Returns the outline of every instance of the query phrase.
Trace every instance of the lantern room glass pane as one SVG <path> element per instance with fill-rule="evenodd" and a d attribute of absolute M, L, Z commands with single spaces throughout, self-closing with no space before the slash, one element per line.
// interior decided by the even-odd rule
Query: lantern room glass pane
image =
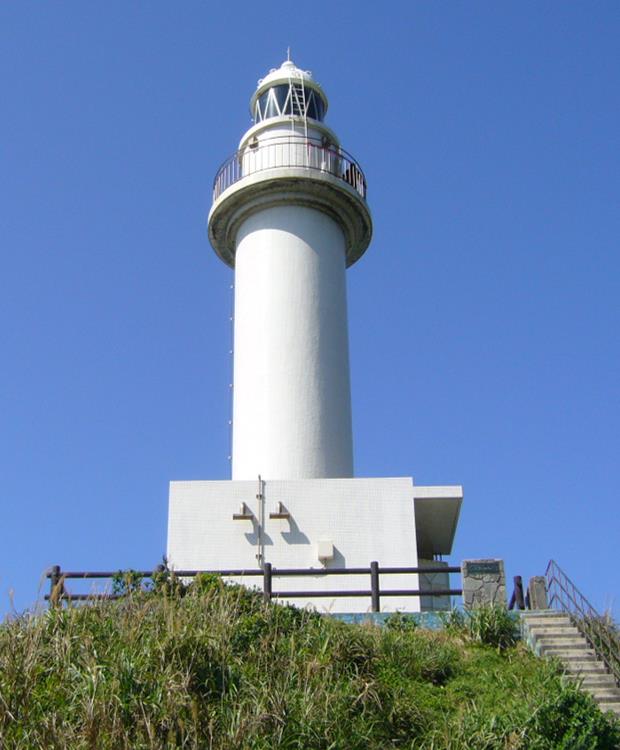
<path fill-rule="evenodd" d="M 265 119 L 285 115 L 303 116 L 302 108 L 305 94 L 306 116 L 315 120 L 322 121 L 324 117 L 324 103 L 320 96 L 312 89 L 306 88 L 304 93 L 299 84 L 292 83 L 295 90 L 291 91 L 291 84 L 281 84 L 273 87 L 264 92 L 257 100 L 255 110 L 255 121 L 259 122 Z"/>
<path fill-rule="evenodd" d="M 266 107 L 264 111 L 264 117 L 267 118 L 276 117 L 280 115 L 275 97 L 270 89 L 267 93 L 268 94 L 267 98 Z"/>
<path fill-rule="evenodd" d="M 289 92 L 289 85 L 280 85 L 275 87 L 274 87 L 273 91 L 278 104 L 279 109 L 281 114 L 286 114 L 285 109 L 286 100 Z"/>

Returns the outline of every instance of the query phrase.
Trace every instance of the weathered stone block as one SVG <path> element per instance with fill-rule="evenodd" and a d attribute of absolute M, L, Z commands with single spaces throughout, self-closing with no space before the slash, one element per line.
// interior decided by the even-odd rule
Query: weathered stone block
<path fill-rule="evenodd" d="M 464 560 L 461 565 L 462 577 L 463 601 L 465 609 L 472 609 L 476 607 L 488 605 L 506 606 L 506 592 L 504 566 L 503 560 L 495 559 Z"/>
<path fill-rule="evenodd" d="M 529 600 L 529 607 L 533 610 L 542 610 L 548 608 L 548 603 L 546 581 L 545 576 L 535 576 L 530 578 L 528 586 Z"/>

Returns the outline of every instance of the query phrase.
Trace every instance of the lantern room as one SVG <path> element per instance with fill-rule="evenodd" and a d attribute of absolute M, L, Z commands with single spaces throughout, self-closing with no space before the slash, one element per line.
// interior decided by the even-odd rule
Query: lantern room
<path fill-rule="evenodd" d="M 291 60 L 287 60 L 277 69 L 272 69 L 267 76 L 259 81 L 259 85 L 251 100 L 250 108 L 255 125 L 273 117 L 295 117 L 308 118 L 319 122 L 323 121 L 328 104 L 327 98 L 318 83 L 314 82 L 311 72 L 300 70 Z"/>

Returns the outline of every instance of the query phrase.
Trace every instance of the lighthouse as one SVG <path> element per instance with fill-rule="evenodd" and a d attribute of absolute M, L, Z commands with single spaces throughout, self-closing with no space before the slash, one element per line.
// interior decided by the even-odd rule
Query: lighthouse
<path fill-rule="evenodd" d="M 261 80 L 249 103 L 255 124 L 242 136 L 238 150 L 220 169 L 215 180 L 214 201 L 209 218 L 209 238 L 218 256 L 235 271 L 232 479 L 299 479 L 353 476 L 353 457 L 345 269 L 360 257 L 369 245 L 373 226 L 366 200 L 366 180 L 358 163 L 343 149 L 336 134 L 323 123 L 328 106 L 327 96 L 311 74 L 288 60 Z"/>
<path fill-rule="evenodd" d="M 438 556 L 450 553 L 462 498 L 461 486 L 416 486 L 411 477 L 363 478 L 354 476 L 346 286 L 346 269 L 359 260 L 370 244 L 372 231 L 367 182 L 361 166 L 343 147 L 338 137 L 325 123 L 329 99 L 313 75 L 288 59 L 260 80 L 249 102 L 253 124 L 242 136 L 237 149 L 216 173 L 208 225 L 210 243 L 221 260 L 234 270 L 234 355 L 231 480 L 171 481 L 168 529 L 168 560 L 176 570 L 248 570 L 262 567 L 308 569 L 308 579 L 281 580 L 279 591 L 324 591 L 294 602 L 332 611 L 364 612 L 369 601 L 342 594 L 368 586 L 355 575 L 319 576 L 327 568 L 362 568 L 375 559 L 385 568 L 437 566 Z M 412 611 L 439 606 L 430 598 L 393 597 L 384 600 L 383 610 Z M 396 589 L 437 585 L 436 573 L 417 581 L 394 574 L 383 577 Z M 328 589 L 341 591 L 331 599 L 324 592 Z"/>

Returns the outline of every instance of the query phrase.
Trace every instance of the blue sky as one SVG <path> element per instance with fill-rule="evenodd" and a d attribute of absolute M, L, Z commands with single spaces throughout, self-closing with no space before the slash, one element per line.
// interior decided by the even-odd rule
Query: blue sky
<path fill-rule="evenodd" d="M 83 2 L 38 3 L 26 1 L 0 4 L 0 79 L 3 103 L 0 121 L 0 344 L 0 478 L 1 482 L 0 613 L 34 605 L 44 569 L 55 562 L 72 569 L 150 568 L 165 551 L 168 481 L 228 478 L 231 358 L 231 274 L 208 245 L 206 226 L 212 178 L 250 123 L 247 103 L 259 77 L 282 62 L 289 44 L 296 64 L 313 71 L 331 100 L 327 121 L 366 171 L 375 232 L 371 248 L 348 275 L 356 475 L 362 476 L 413 475 L 417 484 L 464 484 L 465 498 L 452 561 L 488 556 L 505 558 L 508 576 L 542 574 L 550 557 L 556 558 L 598 608 L 620 608 L 614 564 L 620 529 L 617 485 L 620 417 L 619 196 L 620 3 L 614 2 L 461 2 L 315 3 Z"/>

